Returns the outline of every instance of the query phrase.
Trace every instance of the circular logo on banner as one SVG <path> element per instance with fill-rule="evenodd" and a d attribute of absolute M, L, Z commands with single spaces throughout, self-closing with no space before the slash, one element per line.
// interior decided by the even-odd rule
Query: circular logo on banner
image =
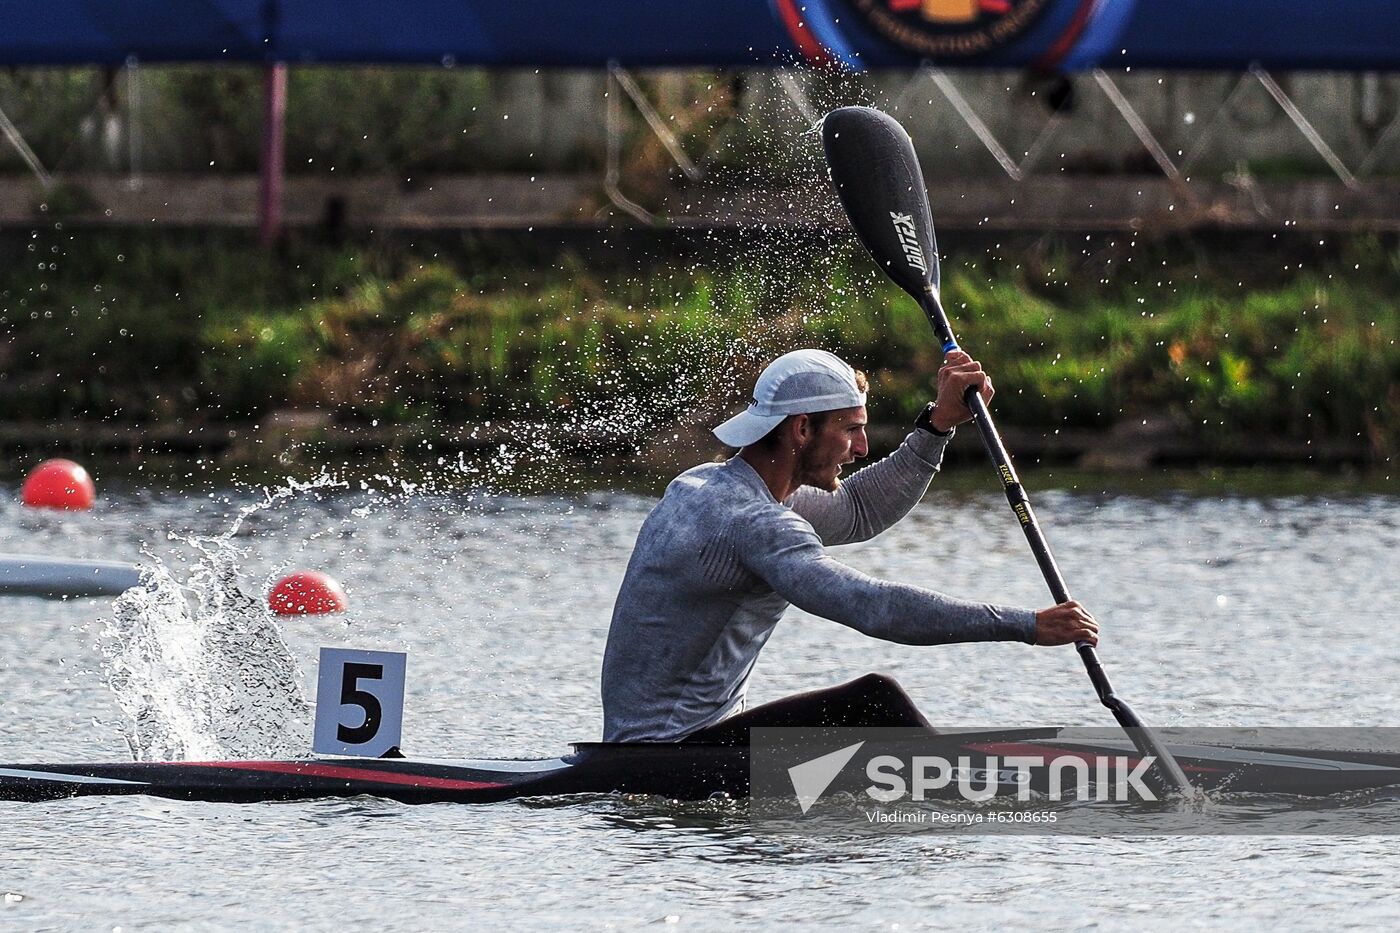
<path fill-rule="evenodd" d="M 974 57 L 1002 46 L 1019 36 L 1050 6 L 1053 0 L 847 0 L 877 34 L 905 50 L 916 54 L 946 59 Z"/>

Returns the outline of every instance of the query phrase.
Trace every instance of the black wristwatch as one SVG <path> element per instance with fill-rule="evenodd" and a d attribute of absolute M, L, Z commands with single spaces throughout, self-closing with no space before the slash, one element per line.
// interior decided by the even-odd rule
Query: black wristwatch
<path fill-rule="evenodd" d="M 935 406 L 933 402 L 929 402 L 915 420 L 915 427 L 940 437 L 951 437 L 956 429 L 951 429 L 945 432 L 937 430 L 933 425 L 932 420 L 933 411 Z"/>

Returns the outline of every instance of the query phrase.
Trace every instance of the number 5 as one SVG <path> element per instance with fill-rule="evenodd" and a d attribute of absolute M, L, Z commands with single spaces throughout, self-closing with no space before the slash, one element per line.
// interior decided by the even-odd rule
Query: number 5
<path fill-rule="evenodd" d="M 406 655 L 401 652 L 376 651 L 325 647 L 320 650 L 320 667 L 317 680 L 316 713 L 313 736 L 313 751 L 318 754 L 347 756 L 377 757 L 398 746 L 402 737 Z"/>
<path fill-rule="evenodd" d="M 366 712 L 361 726 L 351 728 L 342 723 L 337 724 L 336 738 L 340 741 L 352 745 L 362 745 L 373 739 L 379 729 L 382 718 L 382 708 L 379 698 L 373 693 L 358 688 L 360 679 L 383 680 L 383 666 L 379 664 L 351 663 L 344 664 L 340 700 L 342 706 L 352 705 L 361 707 Z"/>

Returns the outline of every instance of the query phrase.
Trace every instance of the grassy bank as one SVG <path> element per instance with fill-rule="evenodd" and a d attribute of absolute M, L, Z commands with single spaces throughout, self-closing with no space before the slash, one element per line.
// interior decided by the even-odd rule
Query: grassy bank
<path fill-rule="evenodd" d="M 712 249 L 713 259 L 667 256 L 613 263 L 577 249 L 522 263 L 461 237 L 332 245 L 304 242 L 267 255 L 241 235 L 205 232 L 66 232 L 56 229 L 4 243 L 16 260 L 0 271 L 0 420 L 245 421 L 285 407 L 322 410 L 342 421 L 397 420 L 574 419 L 619 430 L 654 430 L 670 421 L 706 417 L 737 404 L 766 357 L 797 345 L 827 346 L 872 373 L 872 416 L 901 422 L 922 403 L 939 355 L 919 310 L 848 247 L 809 242 Z M 1372 239 L 1244 252 L 1190 241 L 1148 245 L 1121 239 L 991 245 L 945 260 L 945 302 L 965 341 L 997 378 L 1000 420 L 1009 425 L 1106 428 L 1131 419 L 1166 416 L 1201 442 L 1242 434 L 1317 440 L 1361 437 L 1379 457 L 1400 449 L 1400 250 Z"/>

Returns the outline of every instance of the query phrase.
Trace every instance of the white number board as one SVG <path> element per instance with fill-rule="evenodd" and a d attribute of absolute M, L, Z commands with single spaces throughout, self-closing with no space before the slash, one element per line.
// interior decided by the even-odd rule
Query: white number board
<path fill-rule="evenodd" d="M 315 754 L 379 757 L 401 743 L 406 656 L 403 652 L 370 651 L 322 647 L 320 653 L 313 748 Z"/>

